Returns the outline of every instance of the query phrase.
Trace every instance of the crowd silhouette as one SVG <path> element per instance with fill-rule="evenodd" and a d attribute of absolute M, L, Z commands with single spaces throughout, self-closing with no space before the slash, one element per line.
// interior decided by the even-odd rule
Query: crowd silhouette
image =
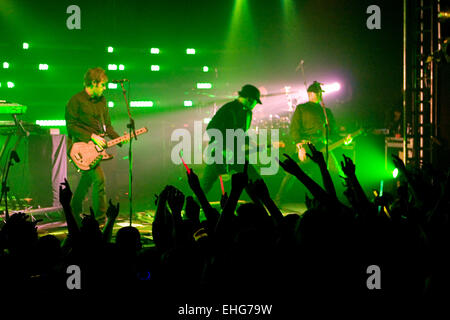
<path fill-rule="evenodd" d="M 36 225 L 25 213 L 12 214 L 1 230 L 0 253 L 0 285 L 5 291 L 58 292 L 75 295 L 111 290 L 126 289 L 130 292 L 165 293 L 185 293 L 185 299 L 192 299 L 194 295 L 209 297 L 226 292 L 233 292 L 233 297 L 260 297 L 271 298 L 293 296 L 363 298 L 367 299 L 434 298 L 449 290 L 449 269 L 449 172 L 435 172 L 430 166 L 419 169 L 407 168 L 399 158 L 394 156 L 393 161 L 400 171 L 396 194 L 388 194 L 372 199 L 368 197 L 358 181 L 352 160 L 344 156 L 341 166 L 344 173 L 346 204 L 339 200 L 322 154 L 311 145 L 309 157 L 320 167 L 323 182 L 312 180 L 293 159 L 286 155 L 280 166 L 288 173 L 296 177 L 307 189 L 312 197 L 307 198 L 307 211 L 302 215 L 291 214 L 283 216 L 263 180 L 249 181 L 246 164 L 243 172 L 233 174 L 230 194 L 222 197 L 220 211 L 211 206 L 201 187 L 197 174 L 191 169 L 186 178 L 193 194 L 187 196 L 173 186 L 167 185 L 156 198 L 156 211 L 152 228 L 155 247 L 142 248 L 139 231 L 133 227 L 122 227 L 112 243 L 112 230 L 119 211 L 119 204 L 109 203 L 106 223 L 102 231 L 93 215 L 84 215 L 79 226 L 74 218 L 71 207 L 72 191 L 67 181 L 60 186 L 60 199 L 67 224 L 68 235 L 62 242 L 53 235 L 38 237 Z M 81 290 L 70 290 L 67 286 L 67 268 L 71 265 L 79 266 L 81 273 Z M 368 289 L 368 266 L 378 266 L 381 273 L 381 289 Z M 238 206 L 238 202 L 244 189 L 249 187 L 258 198 Z M 201 209 L 206 219 L 200 219 Z"/>

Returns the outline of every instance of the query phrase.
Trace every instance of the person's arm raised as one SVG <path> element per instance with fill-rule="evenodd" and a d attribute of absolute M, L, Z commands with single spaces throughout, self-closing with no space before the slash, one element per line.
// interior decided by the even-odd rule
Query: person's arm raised
<path fill-rule="evenodd" d="M 112 233 L 115 221 L 119 213 L 120 204 L 115 205 L 113 204 L 111 198 L 109 201 L 109 206 L 106 213 L 107 219 L 107 221 L 105 225 L 102 234 L 103 232 L 103 239 L 105 243 L 110 242 L 112 237 Z"/>
<path fill-rule="evenodd" d="M 307 158 L 308 157 L 319 166 L 321 173 L 325 189 L 328 193 L 330 195 L 335 198 L 337 198 L 336 193 L 336 191 L 329 172 L 327 168 L 327 165 L 324 159 L 322 152 L 319 151 L 315 148 L 313 144 L 308 144 L 308 146 L 311 152 L 311 154 L 306 154 Z"/>

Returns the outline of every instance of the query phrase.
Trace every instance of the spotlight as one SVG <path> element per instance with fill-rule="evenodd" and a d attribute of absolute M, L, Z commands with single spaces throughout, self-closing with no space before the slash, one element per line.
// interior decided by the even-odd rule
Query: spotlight
<path fill-rule="evenodd" d="M 195 55 L 195 49 L 191 48 L 188 48 L 186 51 L 187 54 Z"/>
<path fill-rule="evenodd" d="M 151 71 L 160 71 L 160 66 L 158 65 L 151 65 Z"/>
<path fill-rule="evenodd" d="M 212 88 L 212 84 L 210 83 L 197 83 L 197 89 L 210 89 Z"/>
<path fill-rule="evenodd" d="M 28 48 L 29 50 L 29 44 L 27 43 L 23 43 L 23 49 L 27 50 Z"/>
<path fill-rule="evenodd" d="M 151 48 L 150 51 L 151 54 L 159 54 L 160 52 L 159 48 Z"/>
<path fill-rule="evenodd" d="M 113 53 L 114 49 L 113 47 L 109 46 L 107 49 L 107 50 L 109 53 Z"/>

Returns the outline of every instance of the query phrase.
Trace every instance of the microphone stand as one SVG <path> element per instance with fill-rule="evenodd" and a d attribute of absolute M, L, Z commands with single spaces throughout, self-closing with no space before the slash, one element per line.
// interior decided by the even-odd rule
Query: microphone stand
<path fill-rule="evenodd" d="M 326 146 L 325 144 L 326 156 L 325 158 L 327 167 L 328 168 L 329 150 L 328 151 L 329 141 L 329 122 L 328 117 L 326 112 L 326 108 L 322 98 L 321 96 L 321 101 L 320 103 L 323 109 L 324 114 L 325 118 L 325 126 L 326 130 L 325 135 L 325 140 Z"/>
<path fill-rule="evenodd" d="M 10 167 L 13 165 L 12 160 L 14 159 L 16 163 L 20 161 L 14 147 L 14 149 L 10 152 L 10 154 L 8 162 L 5 173 L 2 180 L 2 185 L 1 189 L 0 202 L 1 204 L 4 195 L 5 199 L 5 221 L 8 221 L 9 217 L 8 204 L 8 194 L 9 188 L 7 185 L 7 181 L 9 173 Z"/>
<path fill-rule="evenodd" d="M 132 198 L 132 194 L 133 188 L 132 190 L 133 172 L 133 159 L 132 144 L 133 138 L 137 140 L 137 136 L 135 130 L 135 124 L 134 120 L 131 115 L 129 103 L 126 95 L 126 91 L 123 84 L 123 80 L 120 83 L 124 97 L 130 122 L 126 125 L 129 130 L 129 137 L 130 135 L 129 148 L 128 156 L 129 164 L 129 189 L 128 193 L 129 205 L 129 222 L 132 227 L 132 217 L 133 213 Z"/>

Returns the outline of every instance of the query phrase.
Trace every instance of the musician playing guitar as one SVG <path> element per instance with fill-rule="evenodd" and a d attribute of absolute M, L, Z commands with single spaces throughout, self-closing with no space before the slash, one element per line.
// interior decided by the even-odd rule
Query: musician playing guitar
<path fill-rule="evenodd" d="M 325 146 L 326 134 L 327 127 L 326 122 L 328 118 L 329 130 L 328 135 L 330 144 L 332 140 L 336 140 L 337 135 L 335 121 L 331 110 L 327 108 L 323 108 L 321 104 L 323 91 L 319 82 L 315 81 L 307 88 L 307 92 L 309 101 L 303 104 L 298 104 L 291 120 L 290 131 L 292 142 L 296 149 L 297 157 L 300 163 L 307 160 L 306 151 L 306 147 L 308 143 L 312 144 L 319 150 Z M 283 180 L 275 200 L 279 203 L 283 192 L 287 184 L 291 177 L 290 175 L 286 175 Z M 312 165 L 310 169 L 317 171 L 316 165 Z"/>
<path fill-rule="evenodd" d="M 108 145 L 104 137 L 107 136 L 113 139 L 120 136 L 112 127 L 109 113 L 103 93 L 106 88 L 108 80 L 106 73 L 102 68 L 97 67 L 89 69 L 84 76 L 84 89 L 80 92 L 74 95 L 69 101 L 66 107 L 65 116 L 70 145 L 76 142 L 87 142 L 91 140 L 100 148 L 104 148 Z M 92 194 L 93 208 L 96 218 L 101 223 L 105 221 L 107 206 L 105 184 L 105 178 L 103 170 L 99 164 L 96 167 L 86 171 L 82 171 L 82 175 L 72 200 L 72 209 L 75 217 L 79 220 L 80 213 L 82 212 L 82 203 L 91 185 L 93 186 Z"/>
<path fill-rule="evenodd" d="M 227 129 L 240 130 L 244 133 L 250 128 L 253 113 L 252 112 L 257 104 L 262 104 L 260 97 L 260 93 L 259 89 L 252 85 L 248 84 L 243 86 L 239 94 L 238 98 L 222 106 L 217 112 L 208 124 L 207 130 L 218 130 L 224 138 L 222 142 L 223 144 L 220 149 L 224 151 L 222 164 L 217 163 L 207 164 L 202 180 L 202 188 L 206 194 L 210 191 L 220 175 L 235 172 L 242 172 L 244 167 L 244 163 L 239 163 L 237 157 L 238 149 L 245 149 L 245 146 L 239 145 L 237 139 L 234 144 L 234 150 L 226 150 L 227 141 L 226 140 L 226 133 Z M 248 174 L 251 180 L 255 181 L 261 178 L 255 169 L 252 165 L 248 165 Z M 256 199 L 251 193 L 251 189 L 245 188 L 250 197 Z M 232 165 L 226 159 L 230 157 L 234 157 Z M 210 137 L 210 145 L 215 142 L 214 137 Z M 214 152 L 221 152 L 216 149 Z"/>

